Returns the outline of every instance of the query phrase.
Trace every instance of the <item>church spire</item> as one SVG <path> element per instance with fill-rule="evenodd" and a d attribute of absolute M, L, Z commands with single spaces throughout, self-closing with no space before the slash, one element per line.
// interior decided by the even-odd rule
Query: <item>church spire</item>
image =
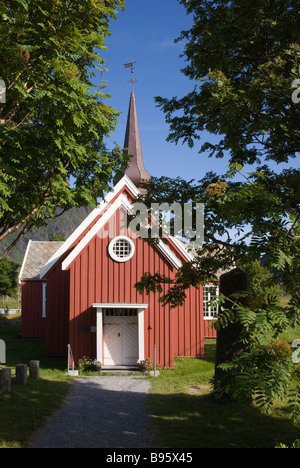
<path fill-rule="evenodd" d="M 145 191 L 141 187 L 142 184 L 148 182 L 151 177 L 147 170 L 145 169 L 144 164 L 139 130 L 136 106 L 135 97 L 133 90 L 131 94 L 129 107 L 127 120 L 126 135 L 125 133 L 124 147 L 127 154 L 132 155 L 125 173 L 136 186 L 143 192 Z"/>
<path fill-rule="evenodd" d="M 127 175 L 130 179 L 139 189 L 144 194 L 146 190 L 141 186 L 149 181 L 151 177 L 147 170 L 145 169 L 144 164 L 139 129 L 136 106 L 135 97 L 133 89 L 135 81 L 133 77 L 134 69 L 134 62 L 124 64 L 125 68 L 131 68 L 131 80 L 130 80 L 132 88 L 127 119 L 127 124 L 124 143 L 124 147 L 126 154 L 133 155 L 129 161 L 127 169 L 123 172 L 122 176 Z"/>

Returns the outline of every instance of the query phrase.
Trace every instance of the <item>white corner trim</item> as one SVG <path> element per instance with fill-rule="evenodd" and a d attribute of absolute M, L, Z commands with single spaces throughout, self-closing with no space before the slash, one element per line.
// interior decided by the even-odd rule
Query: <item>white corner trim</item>
<path fill-rule="evenodd" d="M 138 350 L 139 360 L 141 361 L 145 359 L 145 341 L 144 337 L 145 333 L 144 326 L 144 310 L 145 309 L 141 308 L 138 311 Z"/>
<path fill-rule="evenodd" d="M 96 317 L 96 349 L 97 361 L 103 363 L 103 315 L 102 308 L 97 308 Z"/>
<path fill-rule="evenodd" d="M 19 276 L 19 284 L 21 284 L 22 278 L 23 273 L 24 269 L 27 259 L 28 254 L 30 249 L 30 246 L 32 242 L 30 239 L 27 245 L 23 261 L 20 271 Z"/>
<path fill-rule="evenodd" d="M 91 223 L 103 210 L 111 201 L 119 191 L 123 189 L 125 185 L 136 198 L 140 193 L 138 189 L 126 175 L 124 176 L 113 188 L 100 203 L 83 221 L 75 230 L 64 243 L 47 262 L 40 272 L 40 278 L 42 279 L 45 275 L 62 255 L 69 249 L 76 240 L 84 231 Z"/>

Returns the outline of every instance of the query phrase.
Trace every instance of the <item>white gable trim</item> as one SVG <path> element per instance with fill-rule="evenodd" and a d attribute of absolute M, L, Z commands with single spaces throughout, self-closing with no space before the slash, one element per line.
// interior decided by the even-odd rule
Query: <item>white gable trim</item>
<path fill-rule="evenodd" d="M 188 252 L 183 244 L 180 240 L 173 236 L 170 236 L 170 238 L 172 241 L 189 262 L 194 261 L 194 257 Z"/>
<path fill-rule="evenodd" d="M 25 253 L 22 265 L 20 270 L 19 277 L 19 285 L 21 282 L 23 273 L 27 259 L 28 254 L 30 249 L 30 246 L 32 242 L 32 240 L 29 240 Z"/>
<path fill-rule="evenodd" d="M 64 253 L 70 248 L 73 243 L 80 235 L 98 215 L 100 212 L 99 208 L 95 208 L 79 226 L 69 237 L 62 245 L 53 256 L 52 256 L 41 270 L 40 273 L 40 279 L 42 279 L 51 268 Z"/>
<path fill-rule="evenodd" d="M 107 210 L 100 219 L 90 230 L 86 235 L 78 244 L 64 261 L 62 264 L 62 269 L 66 270 L 71 263 L 79 254 L 83 249 L 102 228 L 115 212 L 118 208 L 122 205 L 129 211 L 131 205 L 128 200 L 124 195 L 120 195 L 120 196 Z"/>
<path fill-rule="evenodd" d="M 70 254 L 64 261 L 62 264 L 62 269 L 66 270 L 84 248 L 93 238 L 104 226 L 119 207 L 123 206 L 129 213 L 132 206 L 128 199 L 122 193 L 115 201 L 107 210 L 99 220 L 73 250 Z M 157 246 L 164 254 L 173 265 L 178 269 L 183 265 L 176 256 L 169 248 L 166 244 L 160 241 Z"/>
<path fill-rule="evenodd" d="M 97 216 L 101 213 L 108 203 L 110 203 L 117 193 L 122 190 L 126 186 L 130 190 L 134 197 L 136 197 L 141 193 L 138 189 L 126 175 L 125 175 L 106 196 L 101 202 L 85 219 L 75 230 L 69 237 L 65 242 L 49 260 L 41 270 L 40 275 L 41 280 L 51 268 L 57 261 L 72 245 L 76 240 L 88 227 Z"/>
<path fill-rule="evenodd" d="M 160 241 L 159 242 L 157 246 L 166 256 L 173 264 L 178 270 L 182 265 L 182 264 L 178 258 L 176 256 L 169 248 L 164 242 Z"/>

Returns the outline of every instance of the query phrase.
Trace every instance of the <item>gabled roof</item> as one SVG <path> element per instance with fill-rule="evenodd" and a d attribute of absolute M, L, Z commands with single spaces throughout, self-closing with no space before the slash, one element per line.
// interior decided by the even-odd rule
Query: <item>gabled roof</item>
<path fill-rule="evenodd" d="M 60 247 L 40 270 L 40 278 L 43 278 L 51 268 L 71 247 L 87 228 L 91 224 L 91 228 L 80 242 L 74 248 L 71 252 L 65 259 L 62 264 L 62 269 L 67 269 L 70 264 L 87 244 L 96 234 L 121 205 L 128 211 L 130 211 L 131 205 L 128 199 L 120 192 L 126 187 L 135 199 L 141 193 L 129 178 L 125 175 L 106 196 L 96 209 L 92 211 L 89 215 Z M 157 245 L 176 268 L 180 268 L 181 262 L 165 243 L 161 242 Z M 191 256 L 186 249 L 183 243 L 176 238 L 170 237 L 171 241 L 185 257 L 187 261 L 191 261 Z M 92 222 L 106 210 L 96 224 Z M 119 194 L 114 203 L 111 204 L 112 200 Z"/>
<path fill-rule="evenodd" d="M 35 280 L 40 279 L 40 270 L 55 253 L 65 242 L 43 241 L 35 241 L 29 240 L 24 257 L 22 265 L 19 276 L 19 281 L 26 280 Z"/>
<path fill-rule="evenodd" d="M 20 273 L 19 280 L 24 280 L 43 279 L 46 274 L 67 251 L 74 247 L 62 263 L 62 269 L 66 269 L 88 243 L 114 214 L 118 208 L 123 207 L 130 213 L 131 207 L 131 203 L 126 196 L 122 193 L 126 187 L 134 199 L 141 193 L 130 179 L 125 175 L 107 195 L 97 208 L 92 211 L 87 217 L 69 237 L 65 242 L 41 242 L 29 241 Z M 157 246 L 177 269 L 182 265 L 181 261 L 164 242 L 159 242 Z M 191 261 L 192 257 L 187 250 L 182 242 L 174 237 L 170 237 L 169 240 L 181 253 L 187 261 Z M 86 230 L 87 232 L 79 243 L 78 240 Z M 99 220 L 95 222 L 98 216 Z"/>
<path fill-rule="evenodd" d="M 122 206 L 130 213 L 131 209 L 131 204 L 127 198 L 127 197 L 121 194 L 114 202 L 105 212 L 102 217 L 98 220 L 84 237 L 77 245 L 63 262 L 62 265 L 62 269 L 65 271 L 76 258 L 84 248 L 93 238 L 105 225 L 108 221 L 118 209 Z M 162 251 L 167 258 L 177 269 L 183 266 L 179 258 L 174 254 L 166 244 L 161 241 L 157 245 L 158 249 Z M 183 250 L 183 246 L 180 246 L 176 243 L 177 246 L 186 257 L 188 260 L 188 253 Z"/>

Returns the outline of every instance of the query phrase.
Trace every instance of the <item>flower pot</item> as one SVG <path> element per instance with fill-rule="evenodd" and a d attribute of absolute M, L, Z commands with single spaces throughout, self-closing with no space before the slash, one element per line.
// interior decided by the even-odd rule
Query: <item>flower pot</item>
<path fill-rule="evenodd" d="M 147 370 L 147 365 L 139 365 L 139 368 L 140 372 L 146 372 Z"/>
<path fill-rule="evenodd" d="M 99 365 L 93 365 L 93 370 L 96 372 L 100 372 L 101 371 L 101 367 L 103 366 Z"/>

